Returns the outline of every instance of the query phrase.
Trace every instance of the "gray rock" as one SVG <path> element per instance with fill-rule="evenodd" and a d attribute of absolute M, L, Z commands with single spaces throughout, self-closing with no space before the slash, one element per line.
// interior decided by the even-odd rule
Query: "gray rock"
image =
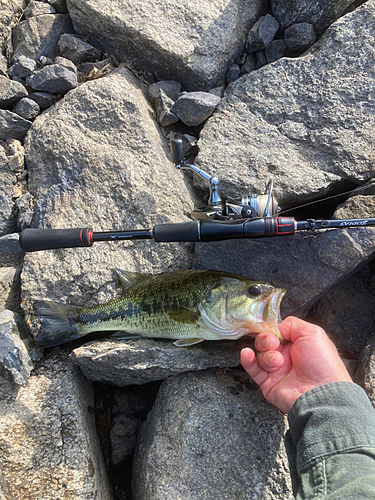
<path fill-rule="evenodd" d="M 33 367 L 32 363 L 25 345 L 21 339 L 17 323 L 19 320 L 16 314 L 9 310 L 0 311 L 0 371 L 5 372 L 12 382 L 17 385 L 24 386 L 28 384 L 30 373 Z"/>
<path fill-rule="evenodd" d="M 221 98 L 223 97 L 224 93 L 224 88 L 225 87 L 221 86 L 209 90 L 208 92 L 217 96 Z"/>
<path fill-rule="evenodd" d="M 25 151 L 19 140 L 9 139 L 6 143 L 5 151 L 6 155 L 5 161 L 9 168 L 12 172 L 19 173 L 23 172 L 25 168 L 24 161 Z"/>
<path fill-rule="evenodd" d="M 169 80 L 165 81 L 160 81 L 156 83 L 150 84 L 148 87 L 148 96 L 153 103 L 158 96 L 161 89 L 173 102 L 177 100 L 181 91 L 181 83 L 177 81 Z"/>
<path fill-rule="evenodd" d="M 375 408 L 375 376 L 374 378 L 375 371 L 375 335 L 370 339 L 369 339 L 361 354 L 359 362 L 359 367 L 354 379 L 354 381 L 363 387 L 374 408 Z"/>
<path fill-rule="evenodd" d="M 154 383 L 140 386 L 133 386 L 113 392 L 113 406 L 111 411 L 112 425 L 110 434 L 111 442 L 111 461 L 114 466 L 123 463 L 123 468 L 125 468 L 127 463 L 132 462 L 132 456 L 136 443 L 139 428 L 154 404 L 159 384 Z"/>
<path fill-rule="evenodd" d="M 54 63 L 54 64 L 58 64 L 67 69 L 73 72 L 77 75 L 77 68 L 75 64 L 70 60 L 63 57 L 59 56 L 55 58 Z"/>
<path fill-rule="evenodd" d="M 31 227 L 33 219 L 34 213 L 33 209 L 34 207 L 34 202 L 33 198 L 30 193 L 27 192 L 22 196 L 15 201 L 15 205 L 17 210 L 17 230 L 22 231 L 27 228 Z"/>
<path fill-rule="evenodd" d="M 266 65 L 267 63 L 266 55 L 264 50 L 261 50 L 255 53 L 256 59 L 256 69 L 259 69 Z"/>
<path fill-rule="evenodd" d="M 177 348 L 171 341 L 146 339 L 118 342 L 109 340 L 105 341 L 88 343 L 74 350 L 71 355 L 71 359 L 78 365 L 87 379 L 98 382 L 103 382 L 122 387 L 130 385 L 139 385 L 158 380 L 164 379 L 170 376 L 189 371 L 196 371 L 214 367 L 235 367 L 239 365 L 240 349 L 246 346 L 253 345 L 251 339 L 241 339 L 237 341 L 219 341 L 207 342 L 187 348 Z"/>
<path fill-rule="evenodd" d="M 33 100 L 38 104 L 41 109 L 45 109 L 51 106 L 55 103 L 57 98 L 55 95 L 45 92 L 32 92 L 28 97 L 28 98 Z"/>
<path fill-rule="evenodd" d="M 25 136 L 32 124 L 31 122 L 10 111 L 0 109 L 0 139 L 4 140 L 6 139 L 13 138 L 22 141 L 24 140 Z"/>
<path fill-rule="evenodd" d="M 94 402 L 92 387 L 83 379 L 78 370 L 69 361 L 63 353 L 49 356 L 41 361 L 30 377 L 28 386 L 20 387 L 16 393 L 8 381 L 0 378 L 0 389 L 1 401 L 0 420 L 2 472 L 15 498 L 22 496 L 31 500 L 43 499 L 48 500 L 61 499 L 62 489 L 74 498 L 106 500 L 113 498 L 111 492 L 96 432 L 93 412 Z"/>
<path fill-rule="evenodd" d="M 375 279 L 369 266 L 365 267 L 352 276 L 329 291 L 314 305 L 312 313 L 314 318 L 327 332 L 338 347 L 356 357 L 358 357 L 363 349 L 373 336 L 375 329 L 375 313 L 374 309 L 375 293 Z"/>
<path fill-rule="evenodd" d="M 170 111 L 174 103 L 174 101 L 168 97 L 162 89 L 160 89 L 158 97 L 155 100 L 155 104 L 156 118 L 159 124 L 163 127 L 167 127 L 172 124 L 178 122 L 179 118 L 175 114 Z"/>
<path fill-rule="evenodd" d="M 55 8 L 58 13 L 67 14 L 68 12 L 68 10 L 66 4 L 66 0 L 49 0 L 48 2 L 51 6 Z"/>
<path fill-rule="evenodd" d="M 53 94 L 63 94 L 77 87 L 78 83 L 76 74 L 72 71 L 58 64 L 53 64 L 45 67 L 34 75 L 28 78 L 27 82 L 33 90 L 47 92 Z"/>
<path fill-rule="evenodd" d="M 31 121 L 36 118 L 36 117 L 40 112 L 40 108 L 38 104 L 34 100 L 27 98 L 23 98 L 15 106 L 12 111 L 20 116 L 25 119 Z"/>
<path fill-rule="evenodd" d="M 118 465 L 131 455 L 135 447 L 138 433 L 142 423 L 142 420 L 129 416 L 120 415 L 113 418 L 113 424 L 111 428 L 110 435 L 112 452 L 111 455 L 111 461 L 114 466 Z"/>
<path fill-rule="evenodd" d="M 72 28 L 69 16 L 60 14 L 47 14 L 30 18 L 18 24 L 13 30 L 13 41 L 14 49 L 12 57 L 12 61 L 16 61 L 21 54 L 29 58 L 37 60 L 42 56 L 53 59 L 57 54 L 58 47 L 57 46 L 60 36 L 65 33 L 72 33 Z"/>
<path fill-rule="evenodd" d="M 8 69 L 8 62 L 6 57 L 1 54 L 0 55 L 0 75 L 3 76 L 7 77 L 8 75 L 7 71 Z"/>
<path fill-rule="evenodd" d="M 100 70 L 109 65 L 113 67 L 112 60 L 108 58 L 101 61 L 90 62 L 86 62 L 79 65 L 78 70 L 79 72 L 85 76 L 89 76 L 91 72 L 95 69 Z"/>
<path fill-rule="evenodd" d="M 141 430 L 138 440 L 133 466 L 132 491 L 134 500 L 162 500 L 180 498 L 187 500 L 202 498 L 209 500 L 220 498 L 242 498 L 248 500 L 267 499 L 293 499 L 286 455 L 283 443 L 283 435 L 285 431 L 285 422 L 283 414 L 266 402 L 244 373 L 230 370 L 224 373 L 219 370 L 197 373 L 190 373 L 170 378 L 162 384 L 155 404 Z"/>
<path fill-rule="evenodd" d="M 250 53 L 252 54 L 248 54 L 245 60 L 245 63 L 242 65 L 241 70 L 241 75 L 246 73 L 250 73 L 252 71 L 256 69 L 257 63 L 256 57 L 254 53 Z"/>
<path fill-rule="evenodd" d="M 226 83 L 229 84 L 239 78 L 241 74 L 241 72 L 240 68 L 238 64 L 234 64 L 232 65 L 231 65 L 227 72 L 226 79 Z"/>
<path fill-rule="evenodd" d="M 82 40 L 73 35 L 69 34 L 63 34 L 60 38 L 58 44 L 59 50 L 61 55 L 65 58 L 70 60 L 77 66 L 82 63 L 87 62 L 92 62 L 101 58 L 102 52 L 89 43 Z"/>
<path fill-rule="evenodd" d="M 28 95 L 28 93 L 24 86 L 17 82 L 13 81 L 6 77 L 0 75 L 0 110 L 10 106 L 15 103 L 20 99 Z"/>
<path fill-rule="evenodd" d="M 285 30 L 284 36 L 285 44 L 289 51 L 303 51 L 310 47 L 316 41 L 316 37 L 313 25 L 309 23 L 305 22 L 306 23 L 300 23 L 294 24 Z"/>
<path fill-rule="evenodd" d="M 307 22 L 312 23 L 318 36 L 322 34 L 324 30 L 341 16 L 347 7 L 354 2 L 351 0 L 317 0 L 313 2 L 306 0 L 271 0 L 271 7 L 272 13 L 279 23 L 282 31 L 296 23 Z"/>
<path fill-rule="evenodd" d="M 24 14 L 25 18 L 28 19 L 28 18 L 42 15 L 47 14 L 55 14 L 56 10 L 50 5 L 41 1 L 31 1 L 26 8 Z"/>
<path fill-rule="evenodd" d="M 339 347 L 357 358 L 374 334 L 375 328 L 375 312 L 374 308 L 375 292 L 375 278 L 373 271 L 373 264 L 362 268 L 358 272 L 330 290 L 315 304 L 312 312 L 315 319 L 324 328 Z M 375 195 L 358 195 L 350 199 L 334 213 L 336 218 L 351 218 L 355 213 L 355 217 L 367 217 L 374 213 L 375 205 Z"/>
<path fill-rule="evenodd" d="M 273 177 L 276 196 L 281 206 L 292 206 L 324 196 L 330 189 L 336 191 L 340 180 L 348 179 L 360 184 L 373 177 L 373 161 L 372 152 L 375 147 L 375 139 L 371 131 L 375 123 L 375 105 L 372 95 L 375 76 L 375 47 L 372 43 L 375 32 L 375 2 L 370 0 L 351 14 L 341 18 L 327 30 L 326 34 L 301 58 L 283 58 L 272 64 L 243 76 L 230 86 L 220 104 L 201 132 L 198 145 L 200 150 L 196 163 L 199 168 L 221 180 L 223 191 L 227 197 L 236 198 L 256 192 L 263 192 L 269 180 Z M 207 186 L 195 176 L 194 182 L 197 187 L 207 190 Z M 363 57 L 357 57 L 360 50 L 365 51 Z"/>
<path fill-rule="evenodd" d="M 10 266 L 0 267 L 0 311 L 7 309 L 14 311 L 18 310 L 20 301 L 20 280 L 21 266 L 17 265 Z"/>
<path fill-rule="evenodd" d="M 104 52 L 113 54 L 117 60 L 124 63 L 144 81 L 150 83 L 160 80 L 175 80 L 183 82 L 186 91 L 205 90 L 224 84 L 227 70 L 238 58 L 242 54 L 248 31 L 257 19 L 266 12 L 267 1 L 262 0 L 214 3 L 210 0 L 194 0 L 187 3 L 183 0 L 176 0 L 166 8 L 157 0 L 134 0 L 130 3 L 125 3 L 120 0 L 93 0 L 88 8 L 86 0 L 68 0 L 67 5 L 76 32 L 83 35 L 100 44 Z"/>
<path fill-rule="evenodd" d="M 20 262 L 24 256 L 24 252 L 21 248 L 19 244 L 19 235 L 17 232 L 12 234 L 8 234 L 4 236 L 0 237 L 0 264 L 8 264 Z"/>
<path fill-rule="evenodd" d="M 24 0 L 13 0 L 11 1 L 3 0 L 0 5 L 1 5 L 0 12 L 0 55 L 5 54 L 11 54 L 12 50 L 12 30 L 16 24 L 18 24 L 20 18 L 26 5 Z"/>
<path fill-rule="evenodd" d="M 271 43 L 275 36 L 279 28 L 279 24 L 275 18 L 272 15 L 268 14 L 266 16 L 262 16 L 254 25 L 250 30 L 248 36 L 247 41 L 247 45 L 246 50 L 250 53 L 256 52 L 265 48 Z"/>
<path fill-rule="evenodd" d="M 267 64 L 269 64 L 276 61 L 280 59 L 284 56 L 286 47 L 285 41 L 283 40 L 273 40 L 268 47 L 264 50 L 266 58 Z"/>
<path fill-rule="evenodd" d="M 202 124 L 214 111 L 221 99 L 217 96 L 207 92 L 189 92 L 178 99 L 171 108 L 171 112 L 175 114 L 182 122 L 188 126 L 196 126 Z"/>
<path fill-rule="evenodd" d="M 16 230 L 15 219 L 15 209 L 12 196 L 13 188 L 14 175 L 9 168 L 6 155 L 4 150 L 0 145 L 0 237 L 5 234 L 14 232 Z"/>
<path fill-rule="evenodd" d="M 40 115 L 35 121 L 26 142 L 26 153 L 29 189 L 35 200 L 34 227 L 51 228 L 92 226 L 96 232 L 117 228 L 148 228 L 160 223 L 185 221 L 187 217 L 181 214 L 181 206 L 190 211 L 193 205 L 188 189 L 180 180 L 181 174 L 172 166 L 167 140 L 162 140 L 159 127 L 152 116 L 152 109 L 145 95 L 146 90 L 129 71 L 122 67 L 102 78 L 85 83 Z M 192 260 L 192 250 L 189 244 L 155 245 L 154 241 L 139 241 L 97 243 L 93 248 L 71 249 L 27 254 L 23 271 L 23 297 L 29 320 L 34 317 L 33 303 L 38 297 L 80 305 L 92 305 L 109 300 L 119 294 L 118 281 L 112 269 L 118 268 L 147 273 L 156 273 L 190 267 Z"/>
<path fill-rule="evenodd" d="M 314 233 L 299 231 L 294 235 L 274 238 L 227 241 L 214 243 L 200 243 L 195 246 L 196 261 L 194 267 L 208 269 L 219 269 L 244 275 L 253 278 L 267 281 L 275 286 L 284 287 L 288 291 L 281 305 L 282 316 L 292 315 L 305 315 L 313 304 L 331 288 L 355 272 L 359 266 L 369 261 L 375 256 L 373 242 L 375 227 L 355 227 L 344 229 L 331 229 Z M 345 218 L 368 217 L 374 211 L 372 196 L 367 196 L 361 207 L 360 213 L 349 204 Z"/>
<path fill-rule="evenodd" d="M 32 59 L 28 58 L 24 56 L 20 56 L 17 60 L 9 69 L 7 73 L 11 77 L 16 76 L 23 79 L 27 77 L 32 75 L 36 69 L 36 61 Z"/>

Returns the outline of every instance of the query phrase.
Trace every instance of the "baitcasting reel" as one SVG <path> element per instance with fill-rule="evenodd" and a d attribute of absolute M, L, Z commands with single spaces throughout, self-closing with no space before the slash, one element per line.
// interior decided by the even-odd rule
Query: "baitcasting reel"
<path fill-rule="evenodd" d="M 264 194 L 251 194 L 250 196 L 244 195 L 239 200 L 222 199 L 218 193 L 219 181 L 216 177 L 211 176 L 194 165 L 184 163 L 183 159 L 182 140 L 178 139 L 171 140 L 172 160 L 176 167 L 181 170 L 189 170 L 194 172 L 202 178 L 208 184 L 209 190 L 209 196 L 207 206 L 200 208 L 196 208 L 190 213 L 193 220 L 227 220 L 272 217 L 276 216 L 280 209 L 273 194 L 273 180 L 269 182 Z"/>

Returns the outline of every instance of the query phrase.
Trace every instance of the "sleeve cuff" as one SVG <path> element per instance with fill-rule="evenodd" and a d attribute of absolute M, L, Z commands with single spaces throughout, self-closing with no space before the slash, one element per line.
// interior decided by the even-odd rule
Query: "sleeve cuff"
<path fill-rule="evenodd" d="M 301 395 L 296 401 L 288 415 L 290 430 L 290 437 L 296 452 L 296 467 L 298 472 L 302 472 L 305 467 L 313 460 L 334 454 L 354 451 L 360 448 L 375 448 L 375 412 L 364 390 L 356 384 L 348 382 L 334 382 L 313 389 Z"/>

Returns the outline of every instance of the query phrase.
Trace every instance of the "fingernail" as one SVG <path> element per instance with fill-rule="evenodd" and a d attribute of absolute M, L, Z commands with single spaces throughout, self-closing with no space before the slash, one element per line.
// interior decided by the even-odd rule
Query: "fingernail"
<path fill-rule="evenodd" d="M 269 340 L 270 342 L 269 336 L 265 337 L 262 341 L 262 347 L 263 349 L 267 349 L 269 345 Z"/>

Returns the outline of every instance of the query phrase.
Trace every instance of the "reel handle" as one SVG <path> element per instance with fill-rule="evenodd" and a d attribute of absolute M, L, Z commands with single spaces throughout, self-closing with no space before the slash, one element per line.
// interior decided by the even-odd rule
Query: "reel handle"
<path fill-rule="evenodd" d="M 182 165 L 183 161 L 183 157 L 182 140 L 180 139 L 175 139 L 171 141 L 172 162 L 176 165 Z"/>

